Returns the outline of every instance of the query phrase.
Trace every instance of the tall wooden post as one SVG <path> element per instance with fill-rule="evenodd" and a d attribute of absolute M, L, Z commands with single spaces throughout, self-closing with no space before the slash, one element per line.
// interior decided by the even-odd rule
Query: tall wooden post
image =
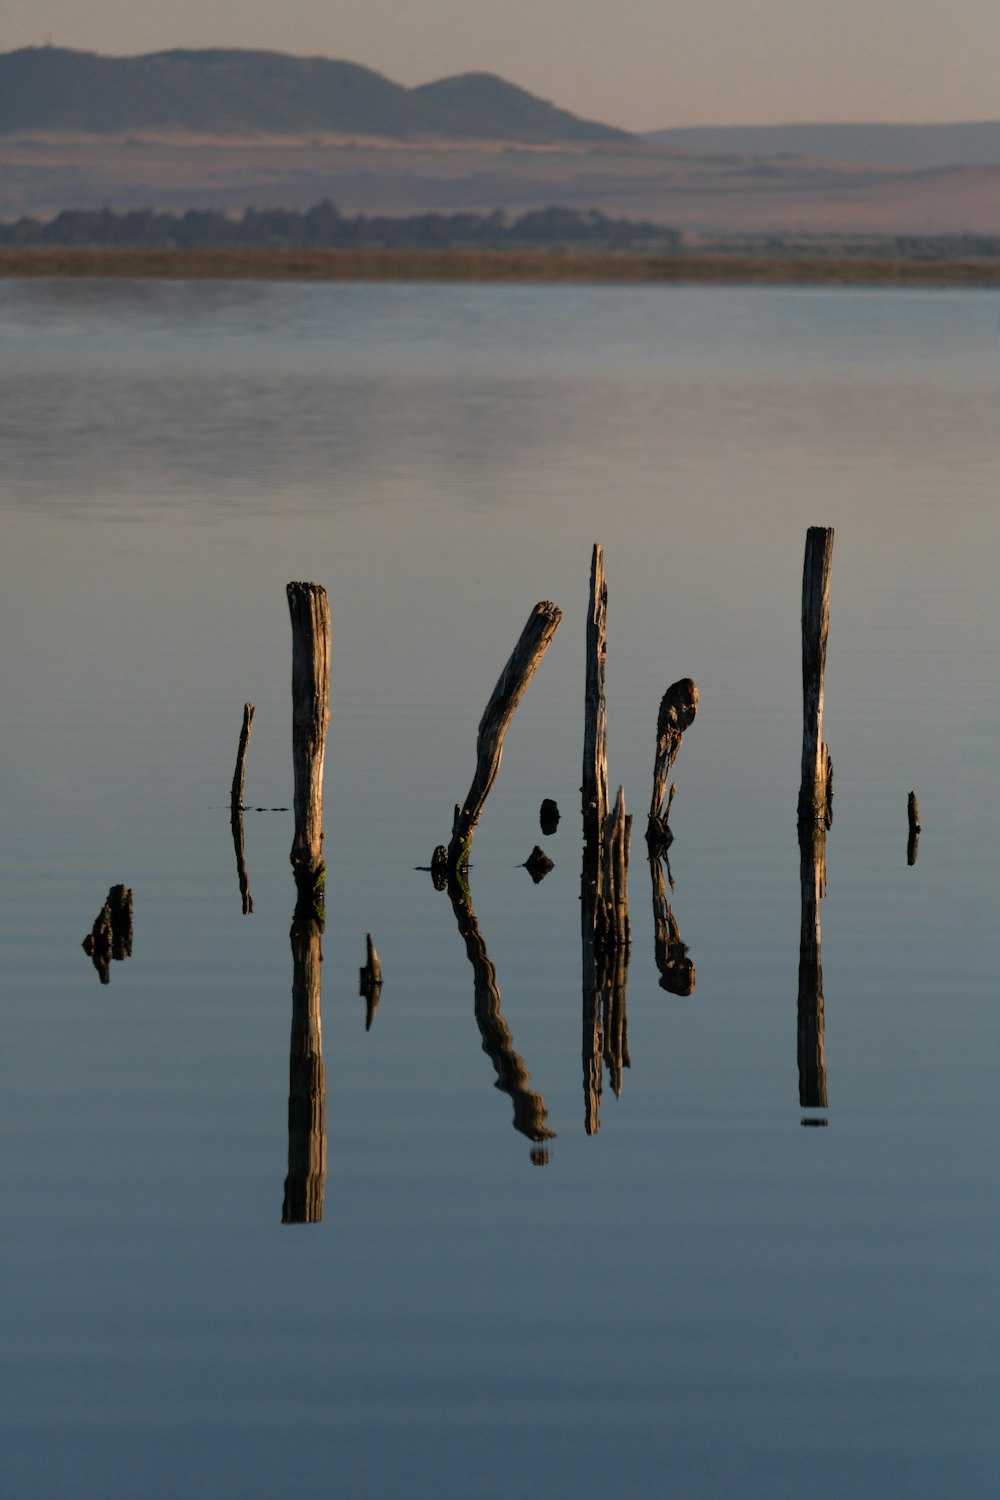
<path fill-rule="evenodd" d="M 295 833 L 290 857 L 300 887 L 319 884 L 323 873 L 322 793 L 326 734 L 329 717 L 330 650 L 330 616 L 326 590 L 319 584 L 295 581 L 286 585 L 292 632 L 292 671 Z"/>
<path fill-rule="evenodd" d="M 823 742 L 824 681 L 829 623 L 829 599 L 834 533 L 832 528 L 810 527 L 807 533 L 803 571 L 802 618 L 803 742 L 798 814 L 800 823 L 829 827 L 831 809 L 832 773 L 828 748 Z"/>
<path fill-rule="evenodd" d="M 594 543 L 590 579 L 590 595 L 586 639 L 586 683 L 582 794 L 584 840 L 588 849 L 599 850 L 603 843 L 608 810 L 607 727 L 605 689 L 607 590 L 601 545 Z"/>

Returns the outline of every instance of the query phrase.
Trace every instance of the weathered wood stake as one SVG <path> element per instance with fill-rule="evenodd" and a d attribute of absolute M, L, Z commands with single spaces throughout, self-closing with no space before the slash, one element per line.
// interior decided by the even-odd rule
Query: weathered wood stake
<path fill-rule="evenodd" d="M 462 807 L 456 807 L 451 840 L 448 849 L 448 869 L 454 872 L 467 864 L 473 836 L 487 798 L 500 766 L 504 737 L 516 710 L 562 618 L 562 611 L 550 601 L 541 601 L 533 610 L 488 702 L 478 729 L 476 770 L 469 792 Z"/>
<path fill-rule="evenodd" d="M 244 797 L 245 768 L 252 723 L 255 711 L 254 705 L 246 701 L 243 711 L 243 721 L 240 735 L 236 765 L 231 790 L 231 804 L 233 811 L 242 810 Z"/>
<path fill-rule="evenodd" d="M 802 620 L 803 741 L 798 815 L 800 824 L 829 827 L 832 812 L 830 793 L 832 781 L 829 751 L 823 740 L 824 681 L 829 623 L 829 600 L 834 532 L 832 528 L 810 527 L 807 533 L 803 571 Z"/>
<path fill-rule="evenodd" d="M 300 887 L 320 884 L 323 872 L 322 792 L 326 734 L 329 717 L 330 650 L 330 616 L 326 590 L 313 582 L 291 582 L 286 588 L 292 628 L 292 663 L 294 806 L 295 831 L 290 857 Z"/>
<path fill-rule="evenodd" d="M 590 579 L 590 595 L 586 639 L 586 685 L 582 793 L 584 842 L 589 848 L 600 849 L 603 843 L 608 810 L 607 725 L 605 692 L 607 588 L 604 571 L 602 546 L 594 543 Z"/>
<path fill-rule="evenodd" d="M 676 785 L 671 785 L 668 798 L 668 778 L 680 749 L 684 734 L 695 721 L 699 699 L 697 686 L 691 678 L 683 678 L 672 684 L 667 690 L 660 703 L 657 722 L 657 741 L 652 792 L 646 837 L 651 849 L 668 846 L 672 839 L 668 820 L 676 789 Z"/>
<path fill-rule="evenodd" d="M 369 1031 L 378 1007 L 383 979 L 380 961 L 370 933 L 366 937 L 366 964 L 360 969 L 359 984 L 359 993 L 366 1001 L 366 1019 L 365 1030 Z"/>
<path fill-rule="evenodd" d="M 103 985 L 110 983 L 110 962 L 123 960 L 131 956 L 133 937 L 133 895 L 131 889 L 123 885 L 115 885 L 110 888 L 104 904 L 82 946 L 92 961 Z"/>
<path fill-rule="evenodd" d="M 922 828 L 918 803 L 915 793 L 912 789 L 908 795 L 908 819 L 909 827 L 907 857 L 907 862 L 909 866 L 915 865 L 917 859 L 919 846 L 919 836 Z"/>

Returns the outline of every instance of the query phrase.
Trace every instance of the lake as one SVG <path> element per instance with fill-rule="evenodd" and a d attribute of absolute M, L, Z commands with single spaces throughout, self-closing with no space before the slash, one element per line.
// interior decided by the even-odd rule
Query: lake
<path fill-rule="evenodd" d="M 359 1500 L 678 1496 L 678 1500 L 991 1499 L 1000 1491 L 996 1158 L 998 749 L 1000 365 L 996 293 L 737 288 L 23 282 L 0 284 L 5 998 L 0 1043 L 3 1493 L 19 1500 L 289 1495 L 314 1490 Z M 321 982 L 325 1103 L 308 1128 L 309 1213 L 288 1211 L 292 924 L 289 580 L 325 584 L 332 614 L 332 706 L 325 780 L 326 917 Z M 604 1035 L 598 1094 L 581 1032 L 580 805 L 585 639 L 591 548 L 600 542 L 608 575 L 608 767 L 634 815 L 628 989 Z M 826 1106 L 799 1095 L 800 890 L 795 815 L 801 740 L 800 595 L 807 526 L 835 527 L 825 725 L 836 789 L 821 913 Z M 532 607 L 555 601 L 564 618 L 516 715 L 472 850 L 472 927 L 425 871 L 472 779 L 479 715 Z M 644 833 L 661 694 L 690 675 L 701 701 L 677 759 L 667 899 L 681 981 L 665 986 Z M 115 883 L 134 892 L 133 948 L 100 978 L 81 943 Z M 244 915 L 228 802 L 244 700 L 256 704 L 246 775 L 245 860 L 253 911 Z M 385 977 L 369 1030 L 357 976 L 371 932 Z M 916 790 L 924 827 L 915 864 L 907 864 L 907 794 Z M 555 867 L 537 886 L 521 866 L 538 843 Z M 545 797 L 563 814 L 554 835 L 539 828 Z"/>

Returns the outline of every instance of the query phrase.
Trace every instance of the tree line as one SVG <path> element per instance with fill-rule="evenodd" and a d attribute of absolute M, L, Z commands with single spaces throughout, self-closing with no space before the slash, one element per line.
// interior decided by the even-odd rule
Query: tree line
<path fill-rule="evenodd" d="M 0 225 L 0 245 L 95 248 L 206 249 L 270 248 L 279 249 L 437 249 L 453 247 L 504 248 L 539 247 L 677 251 L 682 235 L 669 226 L 609 217 L 596 209 L 583 212 L 551 205 L 510 219 L 501 209 L 487 214 L 461 212 L 452 214 L 428 213 L 406 217 L 342 215 L 334 203 L 327 199 L 306 210 L 247 208 L 239 218 L 213 209 L 191 209 L 179 214 L 146 208 L 116 212 L 109 208 L 64 210 L 49 221 L 27 217 Z"/>

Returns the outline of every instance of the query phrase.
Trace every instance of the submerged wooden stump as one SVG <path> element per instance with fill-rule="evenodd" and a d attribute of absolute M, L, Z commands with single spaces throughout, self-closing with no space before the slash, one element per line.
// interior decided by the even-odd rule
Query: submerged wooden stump
<path fill-rule="evenodd" d="M 370 933 L 366 937 L 366 964 L 361 967 L 359 977 L 359 993 L 366 1001 L 366 1031 L 370 1030 L 379 1002 L 383 980 L 380 960 Z"/>
<path fill-rule="evenodd" d="M 321 886 L 323 870 L 323 779 L 326 735 L 329 718 L 330 660 L 331 626 L 326 590 L 319 584 L 293 581 L 286 588 L 292 628 L 292 670 L 294 801 L 295 832 L 290 857 L 300 890 Z"/>
<path fill-rule="evenodd" d="M 488 702 L 479 725 L 477 740 L 477 764 L 471 787 L 463 805 L 456 806 L 451 839 L 447 853 L 448 870 L 453 873 L 467 864 L 474 832 L 499 769 L 505 735 L 516 710 L 561 621 L 562 611 L 550 601 L 541 601 L 534 608 Z"/>
<path fill-rule="evenodd" d="M 110 984 L 110 962 L 123 960 L 131 956 L 133 937 L 133 897 L 131 889 L 121 884 L 110 887 L 106 900 L 82 946 L 92 961 L 103 985 Z"/>

